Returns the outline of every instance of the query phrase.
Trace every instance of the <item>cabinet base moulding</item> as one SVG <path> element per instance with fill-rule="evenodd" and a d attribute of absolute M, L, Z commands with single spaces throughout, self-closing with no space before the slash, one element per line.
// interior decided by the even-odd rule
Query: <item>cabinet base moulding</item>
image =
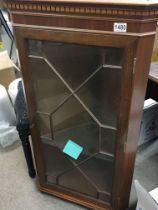
<path fill-rule="evenodd" d="M 65 200 L 72 202 L 76 204 L 81 205 L 88 208 L 96 210 L 112 210 L 112 209 L 108 204 L 103 206 L 99 206 L 100 204 L 99 205 L 91 202 L 89 201 L 90 202 L 83 200 L 82 200 L 73 194 L 73 197 L 72 195 L 68 196 L 70 195 L 64 193 L 63 191 L 63 193 L 57 190 L 56 188 L 52 190 L 47 187 L 45 187 L 39 186 L 39 190 L 43 193 L 48 193 L 46 194 L 52 195 Z"/>

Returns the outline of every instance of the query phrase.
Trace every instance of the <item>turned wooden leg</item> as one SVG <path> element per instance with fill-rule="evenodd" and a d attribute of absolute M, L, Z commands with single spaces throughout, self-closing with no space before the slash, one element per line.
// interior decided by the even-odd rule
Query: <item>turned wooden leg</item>
<path fill-rule="evenodd" d="M 36 172 L 35 171 L 33 162 L 32 153 L 29 140 L 28 137 L 28 135 L 20 134 L 19 134 L 22 144 L 24 153 L 26 160 L 29 173 L 29 175 L 32 179 L 33 178 L 36 176 Z"/>

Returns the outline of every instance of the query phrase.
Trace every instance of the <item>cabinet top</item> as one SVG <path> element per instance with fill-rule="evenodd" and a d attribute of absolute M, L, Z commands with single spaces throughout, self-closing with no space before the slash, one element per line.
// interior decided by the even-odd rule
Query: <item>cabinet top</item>
<path fill-rule="evenodd" d="M 158 0 L 5 0 L 5 2 L 14 3 L 45 3 L 45 4 L 48 3 L 79 3 L 94 4 L 98 4 L 113 5 L 117 5 L 124 6 L 122 5 L 141 6 L 154 6 L 158 5 Z"/>
<path fill-rule="evenodd" d="M 125 19 L 125 24 L 129 19 L 136 22 L 131 24 L 131 30 L 128 26 L 130 32 L 134 31 L 133 27 L 138 29 L 136 31 L 142 32 L 142 27 L 137 26 L 142 23 L 145 31 L 150 31 L 149 27 L 140 21 L 144 21 L 150 23 L 153 21 L 154 28 L 158 17 L 158 0 L 4 0 L 6 6 L 9 10 L 12 15 L 12 22 L 20 24 L 36 25 L 41 24 L 44 26 L 46 24 L 50 26 L 59 26 L 77 28 L 76 24 L 71 22 L 71 18 L 75 17 L 74 20 L 79 21 L 77 25 L 80 28 L 86 28 L 86 21 L 93 22 L 88 18 L 92 18 L 96 29 L 100 31 L 102 27 L 99 23 L 111 18 L 105 25 L 104 30 L 112 30 L 112 21 L 116 21 Z M 59 22 L 55 21 L 61 15 Z M 90 23 L 88 27 L 92 28 L 92 23 Z M 64 24 L 66 20 L 68 23 Z M 67 20 L 65 19 L 67 16 Z"/>

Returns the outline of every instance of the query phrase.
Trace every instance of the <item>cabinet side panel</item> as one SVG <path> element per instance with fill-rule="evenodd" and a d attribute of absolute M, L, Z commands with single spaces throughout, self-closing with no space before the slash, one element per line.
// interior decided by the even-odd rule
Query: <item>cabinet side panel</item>
<path fill-rule="evenodd" d="M 133 82 L 133 86 L 131 102 L 128 123 L 127 132 L 127 136 L 124 145 L 123 144 L 124 150 L 124 156 L 121 167 L 122 171 L 118 174 L 118 168 L 116 169 L 115 178 L 117 189 L 115 186 L 114 194 L 115 198 L 118 198 L 116 203 L 114 202 L 115 209 L 119 209 L 120 210 L 124 209 L 128 207 L 128 203 L 130 192 L 133 175 L 134 166 L 137 147 L 139 135 L 140 124 L 143 108 L 146 87 L 147 83 L 151 57 L 153 48 L 154 36 L 145 37 L 139 38 L 136 49 L 136 61 Z M 118 153 L 118 158 L 122 157 Z"/>

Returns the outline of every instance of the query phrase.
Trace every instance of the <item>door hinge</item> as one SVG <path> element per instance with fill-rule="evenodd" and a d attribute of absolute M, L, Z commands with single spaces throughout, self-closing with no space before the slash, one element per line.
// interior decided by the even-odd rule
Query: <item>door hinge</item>
<path fill-rule="evenodd" d="M 134 58 L 133 61 L 133 74 L 135 74 L 136 62 L 136 58 Z"/>
<path fill-rule="evenodd" d="M 127 143 L 125 141 L 124 144 L 123 148 L 124 154 L 126 151 L 126 147 Z"/>

